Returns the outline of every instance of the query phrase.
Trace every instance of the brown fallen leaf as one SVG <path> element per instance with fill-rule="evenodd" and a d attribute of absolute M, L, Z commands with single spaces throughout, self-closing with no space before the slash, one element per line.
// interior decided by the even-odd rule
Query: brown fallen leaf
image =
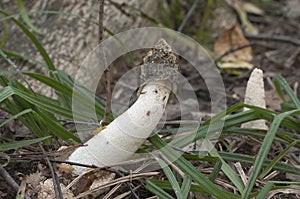
<path fill-rule="evenodd" d="M 243 33 L 239 25 L 235 24 L 233 27 L 225 31 L 218 39 L 215 43 L 214 48 L 215 53 L 218 57 L 231 50 L 239 47 L 246 46 L 250 44 L 248 40 L 244 37 Z M 251 46 L 249 46 L 230 53 L 221 59 L 221 63 L 218 63 L 219 66 L 222 67 L 222 63 L 224 63 L 224 67 L 222 68 L 245 68 L 250 69 L 254 66 L 248 62 L 251 62 L 253 58 L 252 54 L 252 50 Z"/>
<path fill-rule="evenodd" d="M 36 173 L 33 173 L 27 176 L 26 177 L 26 182 L 27 186 L 26 189 L 26 193 L 31 197 L 35 197 L 36 195 L 39 191 L 39 186 L 40 182 L 44 181 L 45 177 L 41 174 L 43 173 L 37 171 Z"/>
<path fill-rule="evenodd" d="M 66 187 L 71 189 L 75 195 L 81 194 L 81 193 L 85 192 L 89 193 L 89 191 L 102 185 L 111 181 L 115 178 L 116 174 L 108 171 L 100 170 L 102 169 L 98 168 L 85 172 L 84 174 L 80 175 L 71 182 L 71 183 Z M 106 191 L 106 189 L 99 191 L 95 192 L 94 191 L 92 195 L 99 195 L 104 192 Z"/>
<path fill-rule="evenodd" d="M 47 198 L 52 199 L 56 198 L 53 184 L 53 179 L 50 178 L 44 181 L 45 182 L 40 182 L 38 188 L 39 190 L 37 198 L 39 199 L 43 199 Z M 62 191 L 63 197 L 65 199 L 70 199 L 74 198 L 74 196 L 72 192 L 70 190 L 66 189 L 65 185 L 61 184 L 60 185 Z"/>

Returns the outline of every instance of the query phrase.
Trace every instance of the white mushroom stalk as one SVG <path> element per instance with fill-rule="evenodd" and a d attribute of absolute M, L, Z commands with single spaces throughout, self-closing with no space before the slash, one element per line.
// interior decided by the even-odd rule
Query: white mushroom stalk
<path fill-rule="evenodd" d="M 85 143 L 85 146 L 77 148 L 69 157 L 68 161 L 84 164 L 95 165 L 100 167 L 114 165 L 129 159 L 148 137 L 156 127 L 162 116 L 165 110 L 168 99 L 171 91 L 174 91 L 176 81 L 178 74 L 178 69 L 177 58 L 172 52 L 171 47 L 167 44 L 165 40 L 161 39 L 157 43 L 147 54 L 143 59 L 143 63 L 141 66 L 141 78 L 144 82 L 142 86 L 139 89 L 138 98 L 134 104 L 125 112 L 118 117 L 103 130 Z M 87 169 L 83 167 L 74 166 L 74 172 L 79 175 Z"/>
<path fill-rule="evenodd" d="M 244 103 L 247 104 L 257 106 L 262 108 L 266 108 L 265 93 L 263 76 L 263 72 L 261 69 L 255 68 L 252 72 L 249 79 L 247 83 L 245 97 Z M 267 131 L 268 127 L 265 120 L 254 120 L 256 121 L 252 121 L 245 123 L 242 124 L 241 127 L 244 128 L 263 129 Z M 243 110 L 248 110 L 248 107 Z"/>

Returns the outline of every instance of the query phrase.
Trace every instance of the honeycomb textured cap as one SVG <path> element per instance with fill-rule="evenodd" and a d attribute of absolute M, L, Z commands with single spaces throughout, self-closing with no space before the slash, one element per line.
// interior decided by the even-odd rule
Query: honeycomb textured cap
<path fill-rule="evenodd" d="M 178 78 L 179 69 L 178 65 L 178 61 L 177 57 L 173 52 L 171 47 L 164 39 L 160 39 L 154 46 L 147 54 L 143 59 L 143 62 L 141 68 L 141 79 L 143 82 L 147 82 L 149 80 L 169 80 L 173 82 Z"/>

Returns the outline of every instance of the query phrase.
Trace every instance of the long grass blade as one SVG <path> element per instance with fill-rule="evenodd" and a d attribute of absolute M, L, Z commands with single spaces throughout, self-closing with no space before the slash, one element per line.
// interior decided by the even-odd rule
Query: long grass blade
<path fill-rule="evenodd" d="M 42 35 L 43 34 L 41 30 L 39 30 L 36 26 L 35 27 L 32 23 L 28 16 L 29 15 L 24 14 L 26 13 L 26 9 L 24 4 L 23 1 L 24 0 L 17 0 L 17 4 L 21 13 L 25 13 L 21 15 L 23 20 L 28 26 L 31 30 L 38 34 Z"/>
<path fill-rule="evenodd" d="M 244 187 L 243 183 L 241 179 L 232 169 L 224 160 L 218 153 L 216 149 L 214 148 L 212 148 L 209 152 L 211 156 L 218 157 L 222 163 L 221 169 L 230 180 L 235 186 L 239 191 L 241 193 L 243 192 L 244 188 Z"/>
<path fill-rule="evenodd" d="M 187 175 L 201 186 L 203 187 L 206 193 L 213 195 L 218 198 L 239 198 L 238 196 L 229 192 L 220 190 L 216 185 L 215 185 L 201 173 L 188 161 L 181 156 L 177 151 L 175 151 L 156 135 L 154 135 L 147 139 L 155 146 L 155 148 L 159 149 L 163 154 L 166 157 L 176 165 Z"/>
<path fill-rule="evenodd" d="M 297 142 L 298 141 L 294 141 L 294 142 L 288 145 L 284 150 L 280 152 L 281 153 L 277 155 L 276 158 L 273 159 L 264 170 L 259 176 L 258 178 L 261 179 L 265 177 L 273 168 L 276 164 L 276 163 L 280 161 L 280 159 L 282 159 L 286 154 Z"/>
<path fill-rule="evenodd" d="M 33 110 L 31 109 L 24 109 L 26 110 L 22 111 L 19 113 L 12 116 L 8 119 L 1 123 L 0 126 L 1 127 L 6 124 L 15 119 L 16 119 L 21 116 L 25 115 L 25 114 L 33 112 Z"/>
<path fill-rule="evenodd" d="M 184 199 L 188 198 L 189 193 L 191 188 L 191 181 L 190 177 L 189 177 L 186 175 L 185 175 L 181 186 L 181 190 L 182 196 Z"/>
<path fill-rule="evenodd" d="M 7 32 L 8 34 L 8 26 L 6 21 L 3 21 L 3 28 L 1 36 L 0 45 L 0 49 L 3 47 L 7 39 L 7 34 L 8 36 Z"/>
<path fill-rule="evenodd" d="M 14 52 L 16 51 L 3 50 L 3 51 L 7 56 L 12 57 L 20 58 L 21 59 L 32 62 L 32 63 L 40 65 L 45 68 L 48 69 L 47 64 L 44 62 L 38 60 L 30 56 L 22 54 L 23 53 Z"/>
<path fill-rule="evenodd" d="M 220 155 L 224 160 L 229 161 L 235 162 L 240 161 L 241 163 L 245 163 L 249 165 L 253 165 L 256 159 L 254 156 L 249 156 L 249 155 L 233 153 L 223 152 L 219 152 Z M 300 168 L 294 167 L 285 163 L 280 163 L 280 162 L 276 164 L 273 169 L 275 169 L 279 171 L 291 173 L 295 174 L 299 174 L 300 172 Z M 271 160 L 265 159 L 263 163 L 264 168 L 265 167 L 271 163 Z"/>
<path fill-rule="evenodd" d="M 275 78 L 274 83 L 274 84 L 276 88 L 276 90 L 280 96 L 284 101 L 286 101 L 284 97 L 280 86 L 282 86 L 282 87 L 288 95 L 297 109 L 300 109 L 300 101 L 294 93 L 286 81 L 282 76 L 279 76 Z"/>
<path fill-rule="evenodd" d="M 242 194 L 242 199 L 246 199 L 248 198 L 251 191 L 260 172 L 263 165 L 263 163 L 266 158 L 279 126 L 284 118 L 292 114 L 294 114 L 300 112 L 300 109 L 282 113 L 276 116 L 275 116 L 274 120 L 271 125 L 263 141 L 262 146 L 259 151 L 253 167 L 253 171 L 250 176 L 244 190 Z"/>
<path fill-rule="evenodd" d="M 51 138 L 51 136 L 47 136 L 45 137 L 44 137 L 28 140 L 15 141 L 7 143 L 4 143 L 0 145 L 0 151 L 5 151 L 13 149 L 15 149 L 31 145 L 45 140 Z"/>
<path fill-rule="evenodd" d="M 274 184 L 274 183 L 269 181 L 269 182 L 266 183 L 264 187 L 263 187 L 259 193 L 256 198 L 259 199 L 265 199 L 267 196 L 269 192 Z"/>
<path fill-rule="evenodd" d="M 161 198 L 168 199 L 173 199 L 173 197 L 158 186 L 149 180 L 147 180 L 146 183 L 146 188 L 150 191 L 156 195 Z"/>
<path fill-rule="evenodd" d="M 36 47 L 40 53 L 41 55 L 44 59 L 47 65 L 49 70 L 54 70 L 55 72 L 56 68 L 54 66 L 54 65 L 48 54 L 41 44 L 40 43 L 36 38 L 24 25 L 14 18 L 11 18 L 12 21 L 24 32 Z M 0 13 L 6 16 L 8 16 L 10 15 L 5 12 L 6 11 L 0 10 Z"/>
<path fill-rule="evenodd" d="M 172 171 L 164 161 L 159 158 L 155 157 L 157 158 L 155 158 L 166 175 L 171 184 L 174 191 L 178 199 L 183 199 L 183 195 L 182 195 L 180 187 L 177 181 L 175 176 Z"/>

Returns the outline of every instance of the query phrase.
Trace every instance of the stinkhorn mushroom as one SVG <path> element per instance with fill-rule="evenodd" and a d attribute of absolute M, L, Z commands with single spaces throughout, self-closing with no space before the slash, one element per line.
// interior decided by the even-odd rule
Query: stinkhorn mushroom
<path fill-rule="evenodd" d="M 129 159 L 142 144 L 156 127 L 164 113 L 170 93 L 175 90 L 176 86 L 175 82 L 178 76 L 178 66 L 177 59 L 172 50 L 165 40 L 160 39 L 154 47 L 147 54 L 143 59 L 143 62 L 141 66 L 141 79 L 144 83 L 140 87 L 138 93 L 138 98 L 135 103 L 122 114 L 109 124 L 106 128 L 86 142 L 84 146 L 78 148 L 69 156 L 68 161 L 91 165 L 95 165 L 100 167 L 114 165 Z M 86 168 L 74 166 L 74 172 L 78 174 L 85 172 Z"/>
<path fill-rule="evenodd" d="M 265 93 L 263 77 L 263 71 L 260 69 L 255 68 L 252 72 L 249 79 L 247 83 L 245 97 L 244 103 L 247 104 L 257 106 L 262 108 L 266 108 Z M 268 128 L 266 124 L 265 120 L 254 120 L 256 121 L 252 121 L 245 123 L 242 124 L 241 127 L 244 128 L 262 129 L 267 130 Z M 248 108 L 243 109 L 248 111 Z"/>

